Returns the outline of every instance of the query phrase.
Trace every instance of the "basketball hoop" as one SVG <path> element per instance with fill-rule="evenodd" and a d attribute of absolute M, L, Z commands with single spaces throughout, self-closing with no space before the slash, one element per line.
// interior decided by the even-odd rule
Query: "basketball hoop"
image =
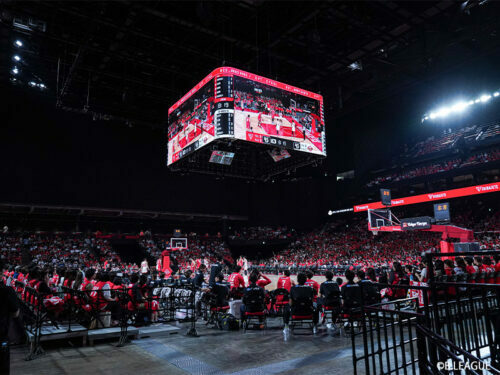
<path fill-rule="evenodd" d="M 378 230 L 371 230 L 373 236 L 377 236 L 379 232 Z"/>

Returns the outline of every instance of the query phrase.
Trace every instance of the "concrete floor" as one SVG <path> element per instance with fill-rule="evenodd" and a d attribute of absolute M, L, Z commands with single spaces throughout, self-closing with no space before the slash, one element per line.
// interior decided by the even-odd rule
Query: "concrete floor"
<path fill-rule="evenodd" d="M 293 335 L 285 342 L 282 330 L 272 328 L 277 322 L 270 322 L 268 331 L 227 332 L 198 325 L 199 338 L 186 337 L 184 327 L 178 334 L 159 337 L 138 339 L 120 348 L 116 347 L 116 340 L 109 342 L 96 342 L 94 347 L 82 347 L 78 341 L 72 345 L 66 341 L 44 344 L 46 354 L 31 361 L 23 360 L 27 352 L 26 347 L 13 348 L 11 356 L 11 373 L 18 375 L 28 374 L 47 375 L 72 374 L 70 375 L 127 374 L 151 375 L 204 374 L 217 375 L 240 374 L 249 375 L 284 374 L 288 375 L 305 374 L 311 375 L 320 374 L 345 375 L 353 373 L 351 345 L 350 338 L 329 335 L 325 328 L 316 335 Z"/>

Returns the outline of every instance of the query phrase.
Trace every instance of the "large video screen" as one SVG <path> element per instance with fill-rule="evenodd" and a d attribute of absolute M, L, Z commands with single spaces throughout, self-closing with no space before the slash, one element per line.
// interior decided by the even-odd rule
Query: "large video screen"
<path fill-rule="evenodd" d="M 189 93 L 174 106 L 169 111 L 167 166 L 194 151 L 211 142 L 215 138 L 214 117 L 214 80 L 210 79 L 206 82 L 203 81 Z"/>
<path fill-rule="evenodd" d="M 289 149 L 326 156 L 325 127 L 323 113 L 323 99 L 320 95 L 231 67 L 220 67 L 213 71 L 171 107 L 168 112 L 168 149 L 167 164 L 168 166 L 218 138 L 229 138 L 265 144 L 283 149 Z"/>
<path fill-rule="evenodd" d="M 322 113 L 322 98 L 318 95 L 283 84 L 257 76 L 260 81 L 240 76 L 234 74 L 233 81 L 234 107 L 234 137 L 243 140 L 273 145 L 317 154 L 326 155 L 324 123 Z M 304 95 L 296 93 L 292 90 L 303 91 Z"/>

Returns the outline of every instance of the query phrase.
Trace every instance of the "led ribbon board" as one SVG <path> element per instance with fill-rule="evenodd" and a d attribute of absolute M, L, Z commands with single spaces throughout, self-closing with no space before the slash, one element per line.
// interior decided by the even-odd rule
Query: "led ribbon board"
<path fill-rule="evenodd" d="M 391 200 L 391 206 L 401 206 L 448 199 L 494 192 L 500 191 L 500 182 L 490 183 L 491 184 L 480 185 L 437 192 L 406 197 L 394 199 Z M 386 207 L 380 202 L 375 202 L 373 203 L 369 203 L 353 206 L 354 212 L 362 212 L 371 209 L 380 209 Z"/>

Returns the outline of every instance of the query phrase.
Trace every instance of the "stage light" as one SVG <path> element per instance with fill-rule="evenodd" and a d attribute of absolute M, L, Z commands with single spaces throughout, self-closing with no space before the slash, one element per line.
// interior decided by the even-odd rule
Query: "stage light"
<path fill-rule="evenodd" d="M 480 97 L 480 101 L 484 103 L 490 100 L 491 99 L 491 95 L 483 95 Z"/>
<path fill-rule="evenodd" d="M 18 68 L 16 67 L 14 67 L 11 71 L 12 73 L 17 75 L 19 72 Z"/>
<path fill-rule="evenodd" d="M 34 81 L 30 81 L 29 84 L 32 88 L 33 87 L 37 85 L 36 84 Z"/>
<path fill-rule="evenodd" d="M 330 217 L 333 213 L 333 211 L 331 210 L 330 211 L 329 209 L 328 214 Z"/>
<path fill-rule="evenodd" d="M 21 58 L 19 55 L 14 55 L 13 57 L 13 61 L 14 60 L 18 62 L 22 59 Z"/>
<path fill-rule="evenodd" d="M 451 111 L 451 108 L 445 107 L 443 107 L 437 110 L 437 111 L 433 113 L 435 117 L 445 117 L 449 115 Z M 432 114 L 431 115 L 432 117 Z"/>
<path fill-rule="evenodd" d="M 467 102 L 461 101 L 456 103 L 451 107 L 452 111 L 457 112 L 461 112 L 465 110 L 469 105 Z"/>
<path fill-rule="evenodd" d="M 21 40 L 17 40 L 13 43 L 18 47 L 22 47 L 23 46 L 23 42 Z"/>
<path fill-rule="evenodd" d="M 39 86 L 40 88 L 44 89 L 46 86 L 42 83 L 40 83 Z"/>

